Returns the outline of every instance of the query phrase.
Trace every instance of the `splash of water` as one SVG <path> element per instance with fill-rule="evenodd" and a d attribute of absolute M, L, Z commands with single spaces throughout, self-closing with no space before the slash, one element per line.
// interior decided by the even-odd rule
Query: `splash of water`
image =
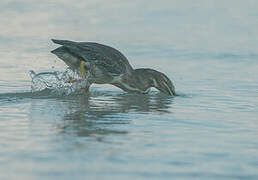
<path fill-rule="evenodd" d="M 35 73 L 33 70 L 29 71 L 30 76 L 32 80 L 31 81 L 31 91 L 33 92 L 37 92 L 45 90 L 51 90 L 51 92 L 60 95 L 69 95 L 73 93 L 77 92 L 85 87 L 87 81 L 83 81 L 76 71 L 75 72 L 69 69 L 65 71 L 43 72 L 39 73 Z"/>

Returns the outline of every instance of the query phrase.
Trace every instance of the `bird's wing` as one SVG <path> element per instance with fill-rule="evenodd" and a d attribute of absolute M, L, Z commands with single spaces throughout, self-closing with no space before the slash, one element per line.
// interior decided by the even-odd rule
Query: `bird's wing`
<path fill-rule="evenodd" d="M 130 73 L 133 69 L 126 58 L 122 53 L 115 49 L 111 47 L 104 45 L 96 43 L 90 42 L 76 42 L 65 40 L 55 40 L 53 39 L 52 41 L 57 44 L 59 44 L 65 46 L 70 52 L 71 53 L 77 56 L 78 56 L 87 62 L 96 66 L 102 70 L 113 75 L 120 75 L 126 73 Z"/>

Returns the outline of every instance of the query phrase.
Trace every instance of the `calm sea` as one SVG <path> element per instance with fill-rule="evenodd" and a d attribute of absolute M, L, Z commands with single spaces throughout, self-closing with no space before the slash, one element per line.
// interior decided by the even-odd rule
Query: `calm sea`
<path fill-rule="evenodd" d="M 134 1 L 104 0 L 90 1 L 46 0 L 42 1 L 24 0 L 1 0 L 0 5 L 0 180 L 69 179 L 185 179 L 258 179 L 258 6 L 258 1 L 250 0 L 229 0 L 225 1 L 201 0 L 192 1 L 186 0 L 174 0 L 152 1 L 148 0 Z M 53 38 L 80 41 L 94 41 L 112 46 L 120 50 L 129 60 L 132 66 L 136 68 L 148 67 L 161 71 L 171 78 L 180 97 L 167 97 L 154 90 L 148 95 L 129 94 L 109 85 L 98 85 L 91 87 L 91 94 L 56 95 L 49 91 L 31 92 L 31 79 L 29 75 L 30 70 L 37 72 L 53 72 L 65 70 L 66 67 L 62 61 L 49 52 L 58 46 L 49 41 Z"/>

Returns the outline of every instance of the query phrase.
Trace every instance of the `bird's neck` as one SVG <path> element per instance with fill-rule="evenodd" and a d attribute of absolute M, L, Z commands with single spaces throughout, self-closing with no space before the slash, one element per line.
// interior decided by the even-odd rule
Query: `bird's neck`
<path fill-rule="evenodd" d="M 145 69 L 135 69 L 131 75 L 127 77 L 127 81 L 129 85 L 134 87 L 138 89 L 142 89 L 140 90 L 145 91 L 148 89 L 152 87 L 152 81 L 153 83 L 152 79 L 152 77 L 153 79 L 152 74 L 147 72 L 149 70 Z"/>
<path fill-rule="evenodd" d="M 174 86 L 170 79 L 164 74 L 155 70 L 151 69 L 136 69 L 131 72 L 133 73 L 123 75 L 121 79 L 118 81 L 112 84 L 128 92 L 134 92 L 147 93 L 150 88 L 154 87 L 160 91 L 168 95 L 176 95 Z"/>
<path fill-rule="evenodd" d="M 151 82 L 150 77 L 144 70 L 145 69 L 136 69 L 132 71 L 132 73 L 124 75 L 121 80 L 117 83 L 113 83 L 113 85 L 114 85 L 124 90 L 124 91 L 131 92 L 147 93 L 149 90 L 151 86 Z"/>

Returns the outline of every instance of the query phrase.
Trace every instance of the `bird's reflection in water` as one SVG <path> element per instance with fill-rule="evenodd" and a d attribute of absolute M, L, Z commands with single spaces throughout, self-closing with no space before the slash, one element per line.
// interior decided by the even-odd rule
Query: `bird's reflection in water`
<path fill-rule="evenodd" d="M 41 93 L 36 93 L 21 95 L 22 97 L 31 99 L 30 104 L 29 118 L 34 125 L 39 128 L 42 125 L 49 123 L 54 126 L 58 134 L 81 137 L 97 137 L 99 141 L 108 134 L 118 135 L 128 134 L 128 129 L 125 125 L 130 124 L 132 120 L 138 120 L 134 117 L 145 118 L 148 114 L 148 118 L 152 115 L 168 114 L 172 112 L 172 106 L 174 98 L 159 94 L 150 94 L 146 95 L 138 94 L 127 94 L 129 93 L 120 94 L 120 92 L 112 91 L 106 91 L 102 92 L 94 91 L 89 94 L 84 93 L 68 96 L 46 96 L 50 92 L 39 94 Z M 17 96 L 17 94 L 12 96 L 8 95 L 8 97 L 13 98 Z"/>
<path fill-rule="evenodd" d="M 120 110 L 122 112 L 136 111 L 140 113 L 154 112 L 158 112 L 169 113 L 169 108 L 172 102 L 173 98 L 161 94 L 153 95 L 132 94 L 125 94 L 123 95 L 114 97 L 115 103 L 119 104 Z"/>
<path fill-rule="evenodd" d="M 59 128 L 59 132 L 68 134 L 72 134 L 78 136 L 98 136 L 98 140 L 102 140 L 99 135 L 114 134 L 125 134 L 129 133 L 125 130 L 122 130 L 121 125 L 128 124 L 131 122 L 130 113 L 146 114 L 147 113 L 172 113 L 169 109 L 173 101 L 173 98 L 159 94 L 152 95 L 132 94 L 114 94 L 116 95 L 104 94 L 93 93 L 89 95 L 80 95 L 73 99 L 73 103 L 67 103 L 68 105 L 66 113 L 63 117 L 63 124 Z"/>

